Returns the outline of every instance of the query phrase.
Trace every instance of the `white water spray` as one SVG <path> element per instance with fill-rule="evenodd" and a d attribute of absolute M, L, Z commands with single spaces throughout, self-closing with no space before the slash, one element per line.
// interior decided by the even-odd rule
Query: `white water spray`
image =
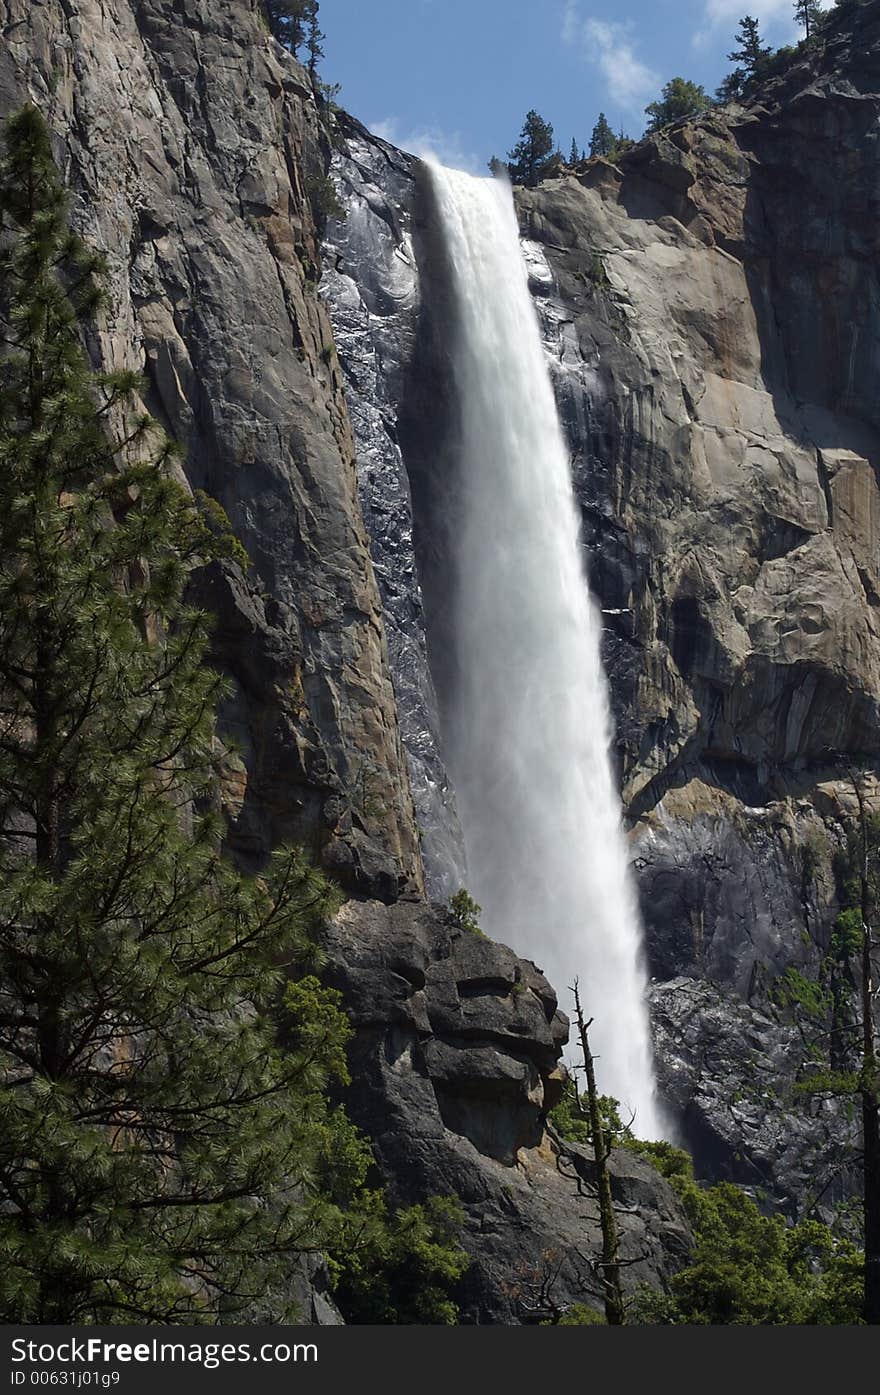
<path fill-rule="evenodd" d="M 483 908 L 482 925 L 490 935 L 538 961 L 569 1008 L 568 988 L 579 975 L 601 1089 L 635 1112 L 638 1136 L 655 1139 L 664 1133 L 654 1083 L 638 910 L 609 755 L 611 724 L 600 650 L 601 621 L 588 593 L 567 448 L 561 428 L 519 244 L 518 226 L 509 187 L 497 180 L 479 179 L 432 164 L 429 168 L 453 276 L 454 312 L 453 368 L 461 425 L 454 620 L 458 669 L 447 738 L 467 853 L 470 891 Z"/>

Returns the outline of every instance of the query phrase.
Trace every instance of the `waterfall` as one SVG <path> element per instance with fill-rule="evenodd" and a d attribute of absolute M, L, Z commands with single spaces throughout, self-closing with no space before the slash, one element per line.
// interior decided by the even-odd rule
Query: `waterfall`
<path fill-rule="evenodd" d="M 458 800 L 468 862 L 468 889 L 481 906 L 484 931 L 540 964 L 559 994 L 562 1008 L 570 1007 L 569 985 L 579 977 L 601 1089 L 635 1112 L 638 1135 L 658 1138 L 664 1131 L 655 1094 L 639 915 L 610 757 L 611 720 L 600 649 L 601 621 L 587 588 L 570 464 L 528 285 L 510 188 L 503 181 L 476 178 L 430 163 L 430 178 L 452 277 L 453 320 L 452 361 L 457 414 L 453 621 L 455 670 L 447 715 L 447 752 Z"/>

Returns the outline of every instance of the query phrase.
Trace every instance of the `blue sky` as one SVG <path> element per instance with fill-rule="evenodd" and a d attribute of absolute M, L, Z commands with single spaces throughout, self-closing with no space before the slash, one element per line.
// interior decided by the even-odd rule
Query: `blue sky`
<path fill-rule="evenodd" d="M 327 37 L 324 79 L 342 84 L 341 104 L 376 132 L 419 154 L 430 148 L 446 163 L 481 172 L 492 153 L 503 157 L 517 137 L 526 111 L 532 106 L 553 123 L 558 143 L 567 154 L 573 136 L 585 146 L 598 112 L 603 109 L 614 127 L 640 136 L 645 124 L 643 110 L 670 77 L 681 75 L 703 84 L 711 94 L 730 67 L 725 60 L 741 16 L 747 12 L 762 19 L 766 40 L 776 46 L 792 41 L 798 32 L 792 17 L 792 0 L 530 0 L 321 0 L 320 15 Z"/>

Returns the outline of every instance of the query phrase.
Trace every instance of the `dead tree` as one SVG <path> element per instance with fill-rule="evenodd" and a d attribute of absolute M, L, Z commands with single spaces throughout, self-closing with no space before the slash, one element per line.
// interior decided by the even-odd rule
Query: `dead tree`
<path fill-rule="evenodd" d="M 617 1223 L 612 1196 L 608 1160 L 611 1150 L 611 1142 L 606 1143 L 595 1076 L 594 1059 L 590 1049 L 588 1033 L 593 1021 L 585 1021 L 579 993 L 579 985 L 576 979 L 572 989 L 574 997 L 578 1035 L 583 1055 L 583 1068 L 586 1079 L 591 1136 L 596 1169 L 596 1184 L 600 1226 L 602 1234 L 602 1260 L 595 1267 L 600 1268 L 604 1297 L 606 1318 L 609 1325 L 623 1325 L 625 1318 L 625 1308 L 620 1275 L 621 1267 Z"/>

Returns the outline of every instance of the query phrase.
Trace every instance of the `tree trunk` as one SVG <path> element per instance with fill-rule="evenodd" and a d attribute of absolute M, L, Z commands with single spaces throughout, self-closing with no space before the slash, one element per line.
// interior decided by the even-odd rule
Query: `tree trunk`
<path fill-rule="evenodd" d="M 601 1228 L 603 1240 L 602 1269 L 606 1319 L 609 1325 L 624 1325 L 625 1311 L 620 1279 L 619 1244 L 607 1161 L 610 1150 L 605 1141 L 595 1077 L 594 1060 L 589 1046 L 588 1031 L 590 1024 L 584 1020 L 577 982 L 574 991 L 578 1029 L 584 1060 L 584 1067 L 587 1084 L 590 1123 L 597 1174 L 597 1186 Z"/>

